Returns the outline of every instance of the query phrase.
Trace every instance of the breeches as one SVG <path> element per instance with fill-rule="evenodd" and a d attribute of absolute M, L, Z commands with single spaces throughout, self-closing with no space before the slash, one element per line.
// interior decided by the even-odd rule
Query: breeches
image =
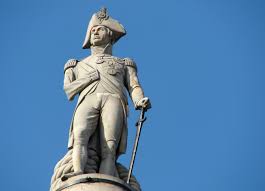
<path fill-rule="evenodd" d="M 104 150 L 104 147 L 107 147 L 107 142 L 111 141 L 115 142 L 115 149 L 116 149 L 120 139 L 124 123 L 126 119 L 122 102 L 120 98 L 117 94 L 108 94 L 99 93 L 91 95 L 87 95 L 84 99 L 80 104 L 76 110 L 73 123 L 73 127 L 74 145 L 79 144 L 83 145 L 87 145 L 90 138 L 98 127 L 99 129 L 100 141 L 101 149 Z"/>

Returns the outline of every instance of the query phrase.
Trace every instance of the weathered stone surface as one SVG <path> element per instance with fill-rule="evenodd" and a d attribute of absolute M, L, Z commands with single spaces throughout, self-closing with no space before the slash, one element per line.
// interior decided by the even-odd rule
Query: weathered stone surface
<path fill-rule="evenodd" d="M 70 59 L 66 64 L 64 68 L 64 90 L 69 100 L 72 100 L 75 96 L 79 96 L 77 104 L 70 127 L 68 148 L 73 150 L 72 156 L 74 173 L 78 174 L 85 173 L 87 161 L 89 157 L 87 150 L 90 145 L 90 140 L 95 137 L 97 144 L 100 149 L 99 157 L 100 161 L 98 172 L 100 173 L 118 177 L 117 169 L 115 165 L 116 161 L 120 155 L 126 152 L 127 140 L 127 133 L 128 101 L 127 94 L 128 92 L 134 104 L 136 109 L 149 109 L 151 106 L 149 99 L 145 96 L 138 79 L 136 64 L 130 58 L 120 58 L 112 55 L 112 47 L 117 40 L 125 34 L 125 29 L 117 20 L 113 19 L 107 14 L 106 9 L 103 9 L 92 16 L 89 24 L 85 42 L 83 48 L 91 48 L 91 55 L 81 60 Z"/>

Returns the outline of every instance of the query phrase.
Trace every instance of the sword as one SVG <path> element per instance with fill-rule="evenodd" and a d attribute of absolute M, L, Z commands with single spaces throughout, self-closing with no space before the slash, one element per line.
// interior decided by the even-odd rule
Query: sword
<path fill-rule="evenodd" d="M 137 123 L 136 122 L 137 129 L 134 145 L 131 159 L 128 175 L 127 180 L 127 184 L 131 183 L 130 182 L 130 180 L 132 173 L 135 160 L 137 149 L 140 137 L 141 131 L 143 124 L 146 119 L 146 117 L 144 117 L 146 110 L 147 109 L 142 108 L 141 110 L 140 117 Z"/>

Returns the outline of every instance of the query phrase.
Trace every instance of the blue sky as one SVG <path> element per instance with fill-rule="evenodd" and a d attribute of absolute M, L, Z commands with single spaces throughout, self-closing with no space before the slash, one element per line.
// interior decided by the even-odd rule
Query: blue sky
<path fill-rule="evenodd" d="M 0 111 L 1 121 L 0 143 L 2 147 L 0 161 L 0 177 L 2 190 L 21 190 L 30 191 L 37 190 L 44 191 L 49 189 L 49 184 L 55 163 L 66 153 L 68 129 L 75 104 L 68 102 L 62 88 L 64 63 L 70 58 L 80 59 L 89 55 L 89 51 L 81 49 L 89 19 L 100 7 L 105 6 L 109 9 L 109 14 L 120 21 L 129 33 L 114 46 L 114 56 L 134 58 L 138 66 L 140 80 L 146 95 L 150 97 L 153 107 L 147 114 L 148 118 L 143 129 L 134 171 L 144 190 L 221 191 L 265 191 L 265 185 L 265 85 L 265 2 L 261 0 L 202 0 L 126 1 L 80 0 L 76 1 L 0 0 L 0 43 L 1 73 L 0 77 L 1 89 L 1 107 Z M 128 166 L 135 132 L 134 124 L 139 114 L 131 108 L 129 122 L 130 130 L 127 154 L 120 158 L 120 162 Z"/>

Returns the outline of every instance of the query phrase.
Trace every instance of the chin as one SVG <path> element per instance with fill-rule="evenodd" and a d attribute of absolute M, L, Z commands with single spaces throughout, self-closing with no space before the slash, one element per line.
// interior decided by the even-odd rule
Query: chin
<path fill-rule="evenodd" d="M 94 41 L 93 46 L 103 46 L 108 44 L 109 43 L 101 42 L 95 42 Z"/>
<path fill-rule="evenodd" d="M 100 44 L 100 41 L 95 41 L 91 42 L 93 45 L 97 45 Z"/>
<path fill-rule="evenodd" d="M 96 40 L 95 40 L 91 43 L 94 45 L 101 45 L 105 43 L 101 42 L 103 41 L 98 39 Z"/>

